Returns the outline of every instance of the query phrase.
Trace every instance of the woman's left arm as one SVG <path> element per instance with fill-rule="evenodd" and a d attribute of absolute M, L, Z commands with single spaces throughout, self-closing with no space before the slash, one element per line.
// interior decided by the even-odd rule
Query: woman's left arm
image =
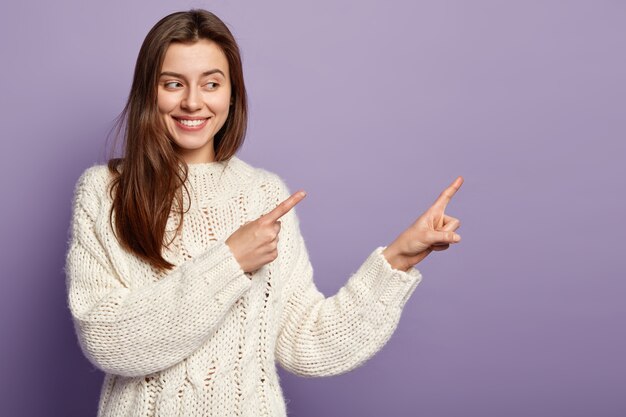
<path fill-rule="evenodd" d="M 385 250 L 392 250 L 393 260 L 406 261 L 403 257 L 407 248 L 402 246 L 404 237 L 396 239 L 398 246 L 380 247 L 373 251 L 359 269 L 334 296 L 327 298 L 317 289 L 313 281 L 313 272 L 303 238 L 300 232 L 296 213 L 292 210 L 283 217 L 279 243 L 279 254 L 275 263 L 280 269 L 281 277 L 287 281 L 281 294 L 281 312 L 278 337 L 275 351 L 278 362 L 288 371 L 305 376 L 329 376 L 347 372 L 361 365 L 383 347 L 396 328 L 404 305 L 421 279 L 421 274 L 411 265 L 400 270 L 392 267 L 385 254 Z M 278 178 L 279 202 L 290 195 L 287 187 Z"/>

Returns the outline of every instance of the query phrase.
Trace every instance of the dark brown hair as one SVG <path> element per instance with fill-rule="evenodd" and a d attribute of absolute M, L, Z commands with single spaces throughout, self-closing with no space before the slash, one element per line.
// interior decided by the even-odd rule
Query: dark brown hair
<path fill-rule="evenodd" d="M 232 104 L 227 119 L 213 141 L 216 161 L 225 161 L 231 158 L 243 143 L 247 124 L 247 101 L 240 52 L 234 37 L 224 23 L 214 14 L 204 10 L 192 10 L 170 14 L 160 20 L 149 32 L 142 45 L 137 59 L 132 86 L 127 102 L 118 120 L 118 132 L 124 131 L 124 157 L 109 159 L 108 167 L 113 176 L 111 191 L 113 202 L 110 214 L 110 221 L 118 240 L 123 247 L 159 269 L 171 269 L 174 265 L 163 258 L 162 248 L 172 243 L 164 241 L 168 217 L 173 209 L 180 218 L 176 233 L 180 232 L 183 222 L 183 191 L 189 167 L 176 151 L 176 146 L 159 114 L 157 104 L 158 80 L 165 54 L 171 42 L 192 43 L 202 39 L 213 41 L 219 46 L 228 60 L 231 85 Z"/>

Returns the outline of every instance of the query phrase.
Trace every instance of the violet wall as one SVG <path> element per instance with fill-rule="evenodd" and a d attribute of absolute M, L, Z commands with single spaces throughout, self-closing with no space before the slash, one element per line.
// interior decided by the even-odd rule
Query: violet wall
<path fill-rule="evenodd" d="M 457 174 L 467 180 L 449 207 L 449 213 L 462 219 L 462 244 L 428 257 L 419 267 L 425 278 L 406 306 L 400 325 L 387 346 L 363 367 L 339 377 L 306 380 L 280 372 L 291 416 L 553 417 L 626 416 L 626 277 L 625 270 L 626 156 L 626 2 L 617 0 L 443 1 L 284 1 L 63 0 L 4 3 L 0 17 L 0 84 L 2 231 L 0 310 L 0 414 L 4 416 L 95 416 L 102 375 L 87 362 L 78 348 L 66 304 L 63 268 L 74 182 L 85 168 L 106 158 L 105 138 L 127 95 L 137 51 L 148 29 L 162 16 L 176 10 L 201 7 L 214 11 L 230 25 L 242 48 L 251 105 L 250 131 L 240 158 L 280 174 L 293 189 L 305 188 L 310 196 L 297 208 L 320 289 L 329 296 L 336 292 L 374 247 L 387 244 L 422 212 Z"/>

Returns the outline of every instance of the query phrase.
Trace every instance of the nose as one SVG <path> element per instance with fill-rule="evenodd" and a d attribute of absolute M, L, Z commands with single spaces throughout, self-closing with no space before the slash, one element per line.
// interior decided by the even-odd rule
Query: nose
<path fill-rule="evenodd" d="M 190 87 L 186 90 L 186 93 L 181 102 L 181 107 L 189 111 L 195 111 L 201 109 L 201 100 L 200 95 L 196 88 Z"/>

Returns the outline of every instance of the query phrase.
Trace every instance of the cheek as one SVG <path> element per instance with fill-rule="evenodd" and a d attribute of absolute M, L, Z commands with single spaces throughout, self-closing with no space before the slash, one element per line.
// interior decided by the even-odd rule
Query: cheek
<path fill-rule="evenodd" d="M 207 103 L 208 105 L 214 113 L 223 115 L 226 117 L 230 108 L 230 98 L 231 96 L 230 89 L 223 89 L 218 94 L 214 94 L 207 98 Z"/>
<path fill-rule="evenodd" d="M 167 113 L 175 109 L 178 102 L 177 98 L 173 95 L 169 94 L 165 94 L 159 93 L 157 97 L 157 106 L 160 113 Z"/>

